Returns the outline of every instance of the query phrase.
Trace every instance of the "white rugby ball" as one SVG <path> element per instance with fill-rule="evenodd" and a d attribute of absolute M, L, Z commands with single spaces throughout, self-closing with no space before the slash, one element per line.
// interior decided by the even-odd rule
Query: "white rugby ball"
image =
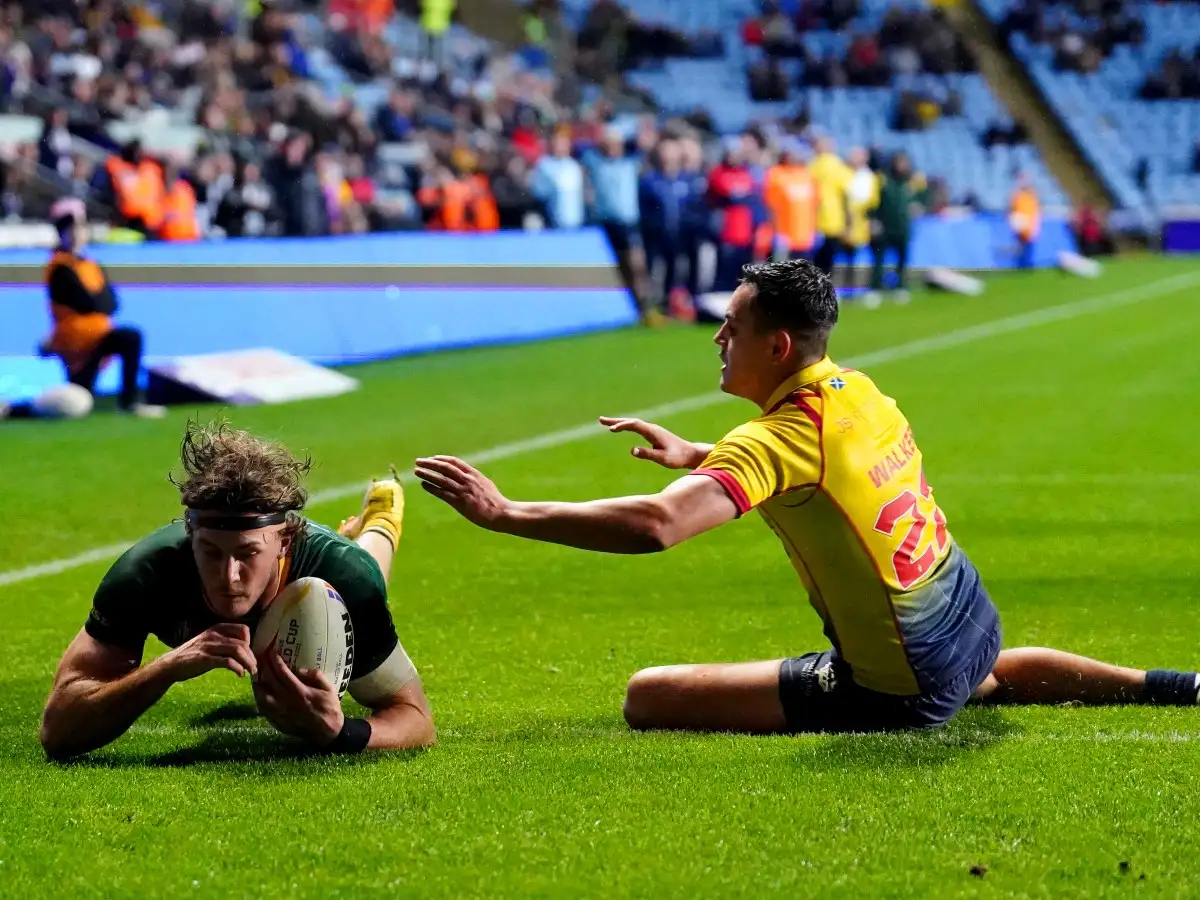
<path fill-rule="evenodd" d="M 92 394 L 85 388 L 74 384 L 64 384 L 49 389 L 35 399 L 33 405 L 35 413 L 40 417 L 74 419 L 82 418 L 91 413 L 94 403 Z"/>
<path fill-rule="evenodd" d="M 316 669 L 324 673 L 342 696 L 348 688 L 352 673 L 354 652 L 354 636 L 352 623 L 346 605 L 336 590 L 321 578 L 307 577 L 292 582 L 271 601 L 255 631 L 251 647 L 257 655 L 273 642 L 285 664 L 293 670 Z"/>

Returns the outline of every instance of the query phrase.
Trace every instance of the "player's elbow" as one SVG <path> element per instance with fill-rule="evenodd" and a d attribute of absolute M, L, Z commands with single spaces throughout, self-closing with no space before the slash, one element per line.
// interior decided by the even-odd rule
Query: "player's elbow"
<path fill-rule="evenodd" d="M 680 543 L 683 538 L 682 532 L 670 510 L 662 503 L 657 500 L 652 500 L 647 502 L 640 511 L 633 530 L 637 547 L 637 552 L 646 554 L 663 552 Z"/>
<path fill-rule="evenodd" d="M 79 754 L 80 750 L 71 744 L 64 729 L 57 726 L 51 715 L 47 714 L 43 719 L 38 732 L 38 739 L 48 760 L 53 761 L 60 761 Z"/>

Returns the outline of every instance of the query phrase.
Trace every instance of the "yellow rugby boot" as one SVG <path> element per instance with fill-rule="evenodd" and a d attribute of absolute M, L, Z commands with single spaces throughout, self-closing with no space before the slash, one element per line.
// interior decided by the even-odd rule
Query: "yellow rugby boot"
<path fill-rule="evenodd" d="M 404 508 L 404 493 L 394 467 L 391 467 L 392 478 L 372 482 L 365 494 L 361 513 L 342 522 L 338 529 L 339 533 L 354 541 L 364 533 L 375 532 L 384 535 L 395 550 L 401 537 Z"/>

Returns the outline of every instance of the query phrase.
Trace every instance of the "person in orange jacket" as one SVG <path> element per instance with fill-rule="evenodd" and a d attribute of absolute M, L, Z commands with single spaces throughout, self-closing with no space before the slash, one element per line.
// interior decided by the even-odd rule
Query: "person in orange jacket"
<path fill-rule="evenodd" d="M 193 188 L 181 175 L 177 164 L 171 163 L 166 168 L 164 174 L 164 188 L 162 204 L 162 221 L 158 235 L 161 240 L 173 242 L 195 241 L 201 237 L 196 212 L 197 201 Z"/>
<path fill-rule="evenodd" d="M 92 393 L 100 371 L 110 357 L 118 357 L 122 364 L 122 385 L 118 401 L 118 409 L 142 418 L 158 418 L 165 414 L 165 408 L 140 403 L 139 380 L 143 347 L 143 333 L 134 327 L 114 325 L 112 318 L 118 307 L 116 295 L 103 269 L 92 260 L 82 255 L 87 237 L 87 224 L 74 212 L 64 212 L 53 222 L 59 234 L 59 243 L 45 269 L 45 277 L 53 325 L 52 332 L 38 349 L 43 356 L 57 356 L 63 363 L 70 383 Z M 0 405 L 0 418 L 31 418 L 39 415 L 37 402 L 10 406 Z"/>
<path fill-rule="evenodd" d="M 1020 172 L 1017 176 L 1016 188 L 1011 200 L 1009 220 L 1020 246 L 1017 265 L 1023 269 L 1033 268 L 1033 249 L 1041 230 L 1041 218 L 1040 201 L 1031 181 L 1026 173 Z"/>
<path fill-rule="evenodd" d="M 816 222 L 818 207 L 818 196 L 815 183 L 807 164 L 806 148 L 798 143 L 788 143 L 783 148 L 778 163 L 770 168 L 766 174 L 765 197 L 776 239 L 789 258 L 809 257 L 816 241 Z"/>

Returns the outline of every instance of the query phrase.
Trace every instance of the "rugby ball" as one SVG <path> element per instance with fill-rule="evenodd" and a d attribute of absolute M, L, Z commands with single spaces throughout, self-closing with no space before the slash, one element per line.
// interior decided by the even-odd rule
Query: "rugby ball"
<path fill-rule="evenodd" d="M 49 389 L 33 401 L 35 415 L 45 418 L 53 418 L 76 419 L 86 417 L 93 409 L 93 396 L 86 388 L 73 384 L 64 384 Z"/>
<path fill-rule="evenodd" d="M 336 590 L 321 578 L 305 577 L 290 583 L 269 604 L 253 635 L 252 648 L 257 655 L 274 643 L 282 659 L 292 670 L 315 669 L 322 671 L 337 689 L 339 697 L 345 693 L 351 679 L 354 651 L 354 636 L 352 623 L 346 605 Z"/>

